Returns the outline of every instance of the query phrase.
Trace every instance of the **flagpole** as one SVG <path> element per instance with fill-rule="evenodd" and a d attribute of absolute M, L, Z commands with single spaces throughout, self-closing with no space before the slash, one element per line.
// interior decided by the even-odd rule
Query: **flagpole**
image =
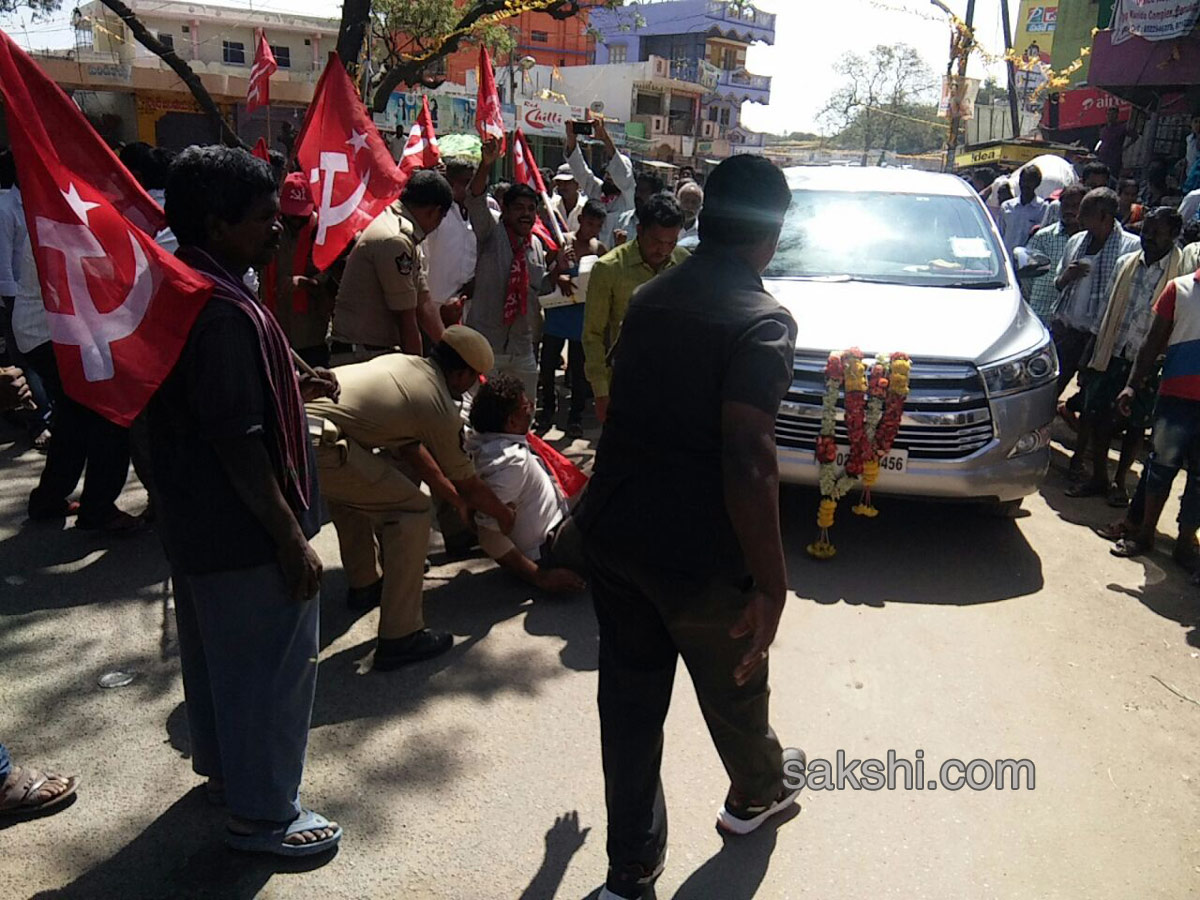
<path fill-rule="evenodd" d="M 272 146 L 271 121 L 271 106 L 269 100 L 266 109 L 266 138 L 268 153 L 268 157 Z"/>
<path fill-rule="evenodd" d="M 540 195 L 549 215 L 551 228 L 556 240 L 560 246 L 565 246 L 565 237 L 558 222 L 558 218 L 554 213 L 548 193 L 544 190 L 541 190 Z"/>

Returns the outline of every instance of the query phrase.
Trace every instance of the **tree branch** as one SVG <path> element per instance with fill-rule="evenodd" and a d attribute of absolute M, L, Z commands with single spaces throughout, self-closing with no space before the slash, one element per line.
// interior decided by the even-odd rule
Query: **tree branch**
<path fill-rule="evenodd" d="M 100 0 L 103 4 L 121 19 L 139 43 L 166 62 L 185 84 L 205 114 L 219 127 L 222 141 L 228 146 L 248 149 L 226 121 L 217 105 L 199 78 L 189 65 L 156 38 L 138 18 L 134 12 L 120 0 Z"/>

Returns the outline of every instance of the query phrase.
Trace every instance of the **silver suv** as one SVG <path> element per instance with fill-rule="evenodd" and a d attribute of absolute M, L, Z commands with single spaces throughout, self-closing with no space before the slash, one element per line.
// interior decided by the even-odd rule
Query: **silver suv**
<path fill-rule="evenodd" d="M 814 449 L 820 426 L 825 362 L 830 352 L 858 345 L 866 354 L 901 351 L 912 357 L 911 389 L 894 449 L 881 463 L 877 492 L 932 498 L 987 501 L 1012 508 L 1037 488 L 1048 468 L 1050 427 L 1055 411 L 1058 362 L 1048 331 L 1023 300 L 1008 255 L 989 215 L 971 187 L 955 176 L 886 168 L 800 167 L 785 170 L 794 195 L 776 255 L 764 278 L 768 290 L 790 309 L 800 327 L 793 383 L 780 411 L 775 430 L 782 478 L 788 482 L 816 485 L 818 472 Z M 837 443 L 848 452 L 845 427 L 839 411 Z"/>

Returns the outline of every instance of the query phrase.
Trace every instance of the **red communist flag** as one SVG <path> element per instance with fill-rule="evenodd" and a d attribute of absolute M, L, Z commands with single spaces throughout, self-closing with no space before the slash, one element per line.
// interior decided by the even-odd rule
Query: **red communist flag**
<path fill-rule="evenodd" d="M 546 194 L 546 187 L 535 159 L 522 130 L 518 129 L 514 132 L 513 145 L 514 181 L 527 185 L 540 194 Z"/>
<path fill-rule="evenodd" d="M 296 145 L 296 156 L 302 171 L 308 175 L 318 215 L 313 257 L 317 269 L 323 270 L 333 263 L 349 243 L 400 194 L 405 178 L 396 166 L 389 150 L 359 98 L 354 86 L 338 56 L 332 53 L 317 85 Z"/>
<path fill-rule="evenodd" d="M 60 375 L 67 395 L 116 423 L 129 426 L 173 368 L 195 318 L 211 293 L 211 283 L 157 245 L 152 237 L 164 223 L 162 211 L 132 177 L 82 115 L 77 107 L 7 35 L 0 31 L 0 89 L 42 293 Z"/>
<path fill-rule="evenodd" d="M 497 139 L 500 143 L 500 153 L 505 150 L 505 133 L 501 106 L 495 82 L 491 59 L 485 46 L 481 43 L 480 47 L 478 89 L 476 111 L 476 128 L 482 140 Z"/>
<path fill-rule="evenodd" d="M 256 157 L 270 164 L 270 152 L 265 138 L 260 137 L 256 142 L 251 152 Z"/>
<path fill-rule="evenodd" d="M 441 155 L 434 129 L 427 97 L 423 97 L 423 107 L 410 132 L 400 163 L 400 170 L 406 182 L 411 173 L 422 168 L 428 169 L 437 166 Z"/>
<path fill-rule="evenodd" d="M 248 113 L 269 105 L 269 83 L 271 75 L 277 71 L 278 65 L 262 29 L 258 29 L 255 56 L 248 83 L 246 106 Z"/>

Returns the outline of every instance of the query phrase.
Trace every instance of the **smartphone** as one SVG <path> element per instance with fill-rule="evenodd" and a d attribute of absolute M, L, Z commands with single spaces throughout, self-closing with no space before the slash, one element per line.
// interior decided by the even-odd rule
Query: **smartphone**
<path fill-rule="evenodd" d="M 594 135 L 594 123 L 591 121 L 585 121 L 573 120 L 572 123 L 573 132 L 577 135 Z"/>

